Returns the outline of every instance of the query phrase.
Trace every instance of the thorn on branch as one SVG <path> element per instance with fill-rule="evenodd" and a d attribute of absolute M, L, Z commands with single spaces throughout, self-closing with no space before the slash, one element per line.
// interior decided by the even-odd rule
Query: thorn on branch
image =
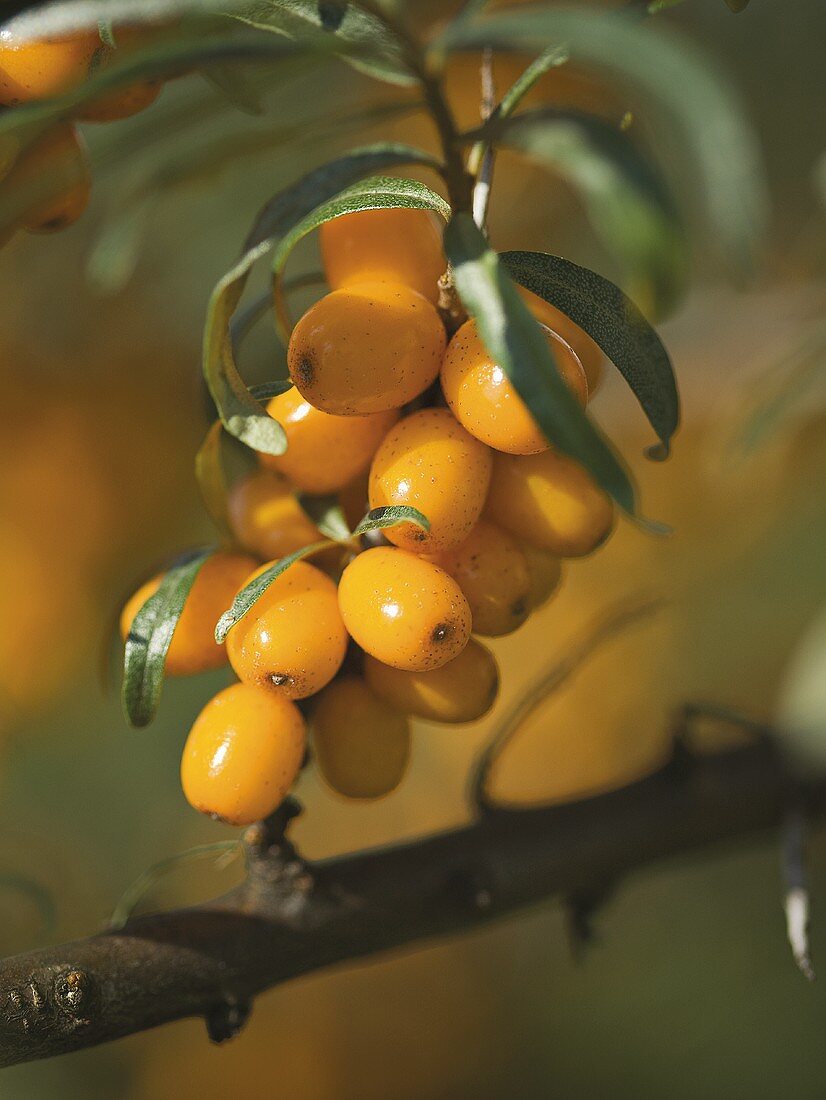
<path fill-rule="evenodd" d="M 585 953 L 598 939 L 594 924 L 595 918 L 613 894 L 614 887 L 613 883 L 606 883 L 601 886 L 575 892 L 567 898 L 567 928 L 572 955 L 577 962 L 582 961 Z"/>
<path fill-rule="evenodd" d="M 252 1006 L 250 1000 L 241 1000 L 228 996 L 223 1002 L 210 1009 L 205 1016 L 205 1022 L 209 1039 L 214 1043 L 219 1044 L 227 1041 L 235 1037 L 243 1027 L 250 1015 Z"/>
<path fill-rule="evenodd" d="M 814 981 L 815 973 L 811 961 L 808 936 L 809 914 L 809 894 L 805 864 L 806 822 L 802 810 L 798 807 L 789 811 L 783 825 L 782 836 L 782 862 L 786 890 L 784 902 L 787 936 L 796 964 L 807 981 Z"/>
<path fill-rule="evenodd" d="M 599 620 L 578 643 L 568 644 L 565 656 L 555 662 L 524 692 L 511 710 L 506 713 L 491 739 L 480 755 L 470 777 L 469 800 L 474 811 L 481 817 L 506 809 L 490 797 L 489 786 L 492 772 L 507 747 L 511 744 L 526 722 L 552 694 L 564 685 L 570 678 L 602 644 L 620 634 L 630 626 L 659 610 L 663 604 L 659 599 L 648 600 L 618 607 Z"/>

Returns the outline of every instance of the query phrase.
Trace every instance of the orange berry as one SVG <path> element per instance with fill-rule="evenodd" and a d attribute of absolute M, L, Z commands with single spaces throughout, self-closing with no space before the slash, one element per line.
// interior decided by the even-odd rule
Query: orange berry
<path fill-rule="evenodd" d="M 529 599 L 531 611 L 535 611 L 545 605 L 559 587 L 562 577 L 562 563 L 558 556 L 549 551 L 540 549 L 523 542 L 520 547 L 527 561 L 531 582 L 531 589 Z"/>
<path fill-rule="evenodd" d="M 377 547 L 359 554 L 345 569 L 339 584 L 339 603 L 342 617 L 349 633 L 361 648 L 384 663 L 399 668 L 422 671 L 437 668 L 458 656 L 467 643 L 471 628 L 471 613 L 466 599 L 456 582 L 439 567 L 408 552 L 394 547 Z"/>
<path fill-rule="evenodd" d="M 286 476 L 297 489 L 312 494 L 324 494 L 338 491 L 368 467 L 377 447 L 399 415 L 394 409 L 362 416 L 336 416 L 314 408 L 295 387 L 269 401 L 267 412 L 283 426 L 287 439 L 287 451 L 279 456 L 261 455 L 261 464 Z"/>
<path fill-rule="evenodd" d="M 456 580 L 467 599 L 471 610 L 474 633 L 490 636 L 501 636 L 513 632 L 527 619 L 530 611 L 531 576 L 526 558 L 520 546 L 512 536 L 492 523 L 481 520 L 462 544 L 436 556 L 433 560 Z"/>
<path fill-rule="evenodd" d="M 365 415 L 400 407 L 414 398 L 435 381 L 445 349 L 445 331 L 437 311 L 427 299 L 407 287 L 388 283 L 361 283 L 334 290 L 312 306 L 297 323 L 290 339 L 287 358 L 291 378 L 299 391 L 314 407 L 339 416 Z"/>
<path fill-rule="evenodd" d="M 350 530 L 354 530 L 369 509 L 368 493 L 369 471 L 364 471 L 340 491 L 338 495 L 338 501 Z"/>
<path fill-rule="evenodd" d="M 235 483 L 228 496 L 228 510 L 232 529 L 239 543 L 257 556 L 269 560 L 278 560 L 310 544 L 321 540 L 322 535 L 299 504 L 286 481 L 274 472 L 262 470 L 253 473 Z"/>
<path fill-rule="evenodd" d="M 226 646 L 217 644 L 214 636 L 215 626 L 220 616 L 228 607 L 256 564 L 253 559 L 238 553 L 218 552 L 206 560 L 197 574 L 176 627 L 167 655 L 165 666 L 166 674 L 174 676 L 188 675 L 222 667 L 227 662 Z M 138 611 L 160 586 L 162 575 L 147 582 L 132 596 L 123 609 L 120 622 L 121 636 L 125 640 Z"/>
<path fill-rule="evenodd" d="M 8 30 L 0 31 L 0 104 L 10 106 L 58 96 L 83 82 L 87 78 L 94 55 L 102 44 L 97 31 L 35 41 L 21 40 L 14 37 Z"/>
<path fill-rule="evenodd" d="M 149 107 L 158 97 L 163 86 L 162 81 L 141 81 L 105 95 L 84 106 L 79 116 L 83 121 L 94 122 L 113 122 L 130 117 Z"/>
<path fill-rule="evenodd" d="M 482 512 L 490 480 L 493 457 L 490 450 L 466 431 L 445 408 L 426 408 L 410 415 L 391 428 L 374 457 L 370 472 L 369 501 L 371 508 L 393 505 L 409 505 L 421 511 L 430 521 L 430 531 L 426 532 L 412 524 L 401 524 L 384 532 L 390 542 L 401 547 L 423 553 L 434 553 L 458 544 L 469 534 Z"/>
<path fill-rule="evenodd" d="M 448 723 L 466 723 L 481 719 L 492 707 L 499 691 L 499 672 L 496 660 L 492 653 L 472 637 L 461 654 L 440 668 L 423 672 L 402 670 L 382 663 L 368 654 L 364 662 L 364 676 L 371 689 L 389 704 L 399 710 L 430 721 Z"/>
<path fill-rule="evenodd" d="M 553 450 L 549 450 L 536 455 L 522 456 L 496 454 L 486 515 L 525 542 L 563 557 L 578 557 L 588 554 L 606 540 L 614 525 L 614 510 L 611 500 L 596 484 L 584 468 L 572 459 Z"/>
<path fill-rule="evenodd" d="M 204 707 L 191 729 L 184 748 L 181 766 L 181 780 L 185 797 L 195 809 L 230 824 L 247 825 L 268 816 L 278 807 L 294 783 L 303 762 L 306 736 L 304 720 L 295 704 L 272 692 L 245 684 L 235 684 L 220 692 Z"/>
<path fill-rule="evenodd" d="M 227 652 L 231 666 L 242 681 L 258 685 L 291 699 L 305 698 L 316 693 L 334 677 L 345 656 L 348 640 L 338 605 L 336 584 L 320 570 L 304 561 L 297 561 L 287 568 L 268 588 L 243 618 L 230 629 L 226 642 Z M 270 566 L 266 565 L 255 571 L 254 577 Z"/>
<path fill-rule="evenodd" d="M 525 289 L 520 287 L 519 291 L 531 311 L 537 320 L 557 334 L 570 345 L 578 357 L 586 374 L 589 394 L 594 395 L 602 379 L 606 358 L 601 348 L 591 337 L 564 313 L 540 297 Z"/>
<path fill-rule="evenodd" d="M 320 230 L 320 246 L 324 269 L 329 287 L 336 289 L 353 283 L 376 282 L 397 283 L 415 290 L 436 304 L 439 296 L 438 281 L 447 268 L 442 248 L 441 226 L 438 217 L 429 211 L 395 208 L 362 211 L 341 216 L 323 224 Z"/>
<path fill-rule="evenodd" d="M 325 688 L 313 706 L 311 723 L 314 754 L 321 775 L 330 787 L 344 797 L 358 799 L 376 799 L 388 794 L 399 785 L 409 762 L 411 743 L 410 725 L 407 717 L 378 697 L 359 676 L 350 675 L 338 679 Z"/>
<path fill-rule="evenodd" d="M 450 341 L 441 369 L 441 384 L 447 402 L 456 418 L 472 435 L 498 450 L 516 454 L 531 454 L 547 449 L 549 442 L 508 377 L 486 349 L 474 320 L 468 320 L 456 333 Z M 545 335 L 562 377 L 582 405 L 587 404 L 588 390 L 585 372 L 575 352 L 560 336 L 543 326 Z"/>
<path fill-rule="evenodd" d="M 0 184 L 0 196 L 7 196 L 9 204 L 20 204 L 19 222 L 27 229 L 34 232 L 49 232 L 66 228 L 79 218 L 87 206 L 91 190 L 91 178 L 85 144 L 76 129 L 69 123 L 60 123 L 47 131 L 32 145 L 25 149 Z"/>

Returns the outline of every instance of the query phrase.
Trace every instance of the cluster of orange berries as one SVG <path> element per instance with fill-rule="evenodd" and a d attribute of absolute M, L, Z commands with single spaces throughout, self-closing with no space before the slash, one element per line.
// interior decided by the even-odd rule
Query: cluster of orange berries
<path fill-rule="evenodd" d="M 0 151 L 0 196 L 13 193 L 31 198 L 31 203 L 21 215 L 20 227 L 32 232 L 49 232 L 64 229 L 76 221 L 87 207 L 91 190 L 91 175 L 85 141 L 72 121 L 62 120 L 48 129 L 18 156 L 16 147 Z M 148 31 L 124 26 L 116 31 L 117 50 L 106 44 L 97 30 L 41 40 L 19 40 L 8 30 L 0 30 L 0 107 L 6 108 L 57 97 L 83 84 L 92 75 L 113 62 L 115 56 L 143 44 Z M 160 94 L 161 81 L 144 81 L 105 95 L 77 109 L 78 122 L 109 122 L 126 118 L 148 107 Z"/>
<path fill-rule="evenodd" d="M 215 623 L 243 584 L 266 568 L 244 554 L 219 552 L 202 567 L 171 642 L 166 670 L 175 675 L 228 662 L 240 680 L 209 702 L 191 729 L 181 764 L 184 793 L 196 808 L 231 823 L 246 824 L 273 811 L 293 784 L 305 757 L 305 712 L 309 715 L 315 760 L 328 785 L 347 797 L 374 799 L 399 784 L 410 753 L 409 715 L 446 723 L 474 722 L 491 708 L 500 685 L 496 659 L 472 634 L 495 638 L 512 632 L 559 586 L 561 558 L 585 555 L 604 541 L 613 526 L 613 505 L 580 466 L 550 447 L 515 390 L 486 350 L 471 319 L 449 339 L 435 301 L 445 264 L 436 220 L 423 211 L 393 210 L 347 214 L 322 226 L 321 245 L 330 291 L 295 326 L 287 352 L 292 388 L 269 402 L 268 411 L 283 426 L 289 446 L 281 457 L 261 455 L 259 468 L 232 488 L 229 508 L 237 541 L 249 553 L 270 563 L 322 538 L 295 494 L 336 494 L 352 529 L 365 511 L 400 505 L 413 507 L 429 519 L 429 529 L 406 520 L 386 529 L 377 539 L 329 545 L 312 565 L 300 559 L 283 571 L 217 647 L 213 637 Z M 585 334 L 543 301 L 529 297 L 538 315 L 555 326 L 545 330 L 566 381 L 584 404 L 589 393 L 583 358 L 598 371 L 601 353 Z M 144 587 L 124 610 L 123 633 L 152 589 Z"/>

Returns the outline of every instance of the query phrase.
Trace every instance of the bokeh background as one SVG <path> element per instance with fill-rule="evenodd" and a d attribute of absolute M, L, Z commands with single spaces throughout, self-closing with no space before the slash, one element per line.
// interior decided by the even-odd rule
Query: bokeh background
<path fill-rule="evenodd" d="M 119 709 L 112 624 L 124 595 L 167 554 L 211 537 L 192 474 L 192 458 L 210 419 L 199 374 L 200 333 L 210 288 L 231 263 L 258 206 L 285 181 L 337 148 L 381 134 L 432 143 L 427 123 L 411 111 L 353 132 L 339 120 L 351 107 L 375 105 L 375 86 L 343 67 L 298 69 L 273 94 L 263 85 L 264 115 L 246 115 L 197 74 L 173 83 L 145 116 L 88 132 L 96 171 L 93 206 L 77 226 L 58 237 L 20 236 L 0 256 L 0 951 L 6 954 L 101 928 L 121 893 L 145 868 L 176 852 L 232 835 L 188 809 L 178 788 L 178 758 L 188 727 L 205 699 L 228 679 L 223 673 L 167 684 L 159 717 L 149 731 L 129 732 Z M 395 794 L 374 806 L 345 803 L 327 792 L 310 768 L 297 792 L 307 807 L 294 835 L 307 856 L 323 856 L 465 821 L 464 783 L 469 764 L 513 698 L 616 605 L 664 596 L 665 608 L 605 645 L 533 719 L 498 770 L 496 791 L 512 801 L 563 800 L 628 782 L 655 767 L 667 755 L 669 719 L 680 702 L 705 698 L 765 719 L 776 715 L 801 640 L 826 600 L 826 424 L 823 45 L 826 17 L 822 0 L 757 0 L 737 18 L 718 0 L 688 0 L 663 17 L 728 70 L 760 135 L 772 197 L 772 224 L 755 278 L 747 287 L 726 284 L 699 237 L 691 291 L 661 329 L 681 380 L 685 419 L 670 462 L 658 467 L 640 457 L 650 438 L 620 377 L 608 374 L 592 408 L 635 469 L 646 513 L 674 525 L 671 539 L 656 540 L 625 522 L 599 555 L 569 567 L 561 594 L 526 631 L 498 643 L 506 691 L 490 720 L 465 730 L 418 724 L 410 776 Z M 826 1077 L 826 993 L 797 974 L 784 939 L 777 837 L 742 848 L 701 853 L 623 881 L 598 920 L 599 942 L 581 959 L 571 954 L 563 907 L 552 903 L 467 937 L 293 982 L 261 998 L 244 1033 L 223 1049 L 208 1046 L 202 1022 L 192 1020 L 104 1048 L 2 1073 L 0 1099 L 294 1096 L 295 1100 L 448 1097 L 821 1097 Z M 569 192 L 516 159 L 500 159 L 490 228 L 498 247 L 548 248 L 617 277 Z M 158 883 L 146 904 L 163 907 L 209 897 L 236 882 L 238 865 L 202 859 Z M 615 112 L 622 95 L 590 74 L 564 69 L 546 78 L 538 97 Z M 826 892 L 826 849 L 816 832 L 811 844 L 815 966 L 826 954 L 819 896 Z M 249 379 L 271 377 L 280 359 L 270 329 L 262 325 L 243 353 Z M 477 111 L 477 63 L 463 60 L 453 66 L 450 89 L 469 124 Z M 289 155 L 280 137 L 294 124 L 306 135 Z M 313 268 L 312 244 L 296 265 Z M 421 3 L 423 18 L 445 5 Z"/>

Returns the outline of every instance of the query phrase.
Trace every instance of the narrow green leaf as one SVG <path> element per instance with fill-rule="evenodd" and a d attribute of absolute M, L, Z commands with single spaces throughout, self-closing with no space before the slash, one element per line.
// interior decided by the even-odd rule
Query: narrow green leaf
<path fill-rule="evenodd" d="M 98 18 L 97 24 L 99 36 L 102 43 L 111 49 L 117 48 L 117 44 L 114 35 L 111 18 Z"/>
<path fill-rule="evenodd" d="M 506 121 L 494 120 L 472 135 L 477 140 L 480 136 L 524 154 L 552 169 L 570 184 L 582 200 L 590 220 L 609 252 L 618 260 L 624 271 L 624 281 L 646 299 L 649 310 L 659 316 L 672 309 L 684 288 L 688 270 L 687 241 L 668 186 L 627 134 L 597 117 L 577 112 L 544 109 L 531 111 Z"/>
<path fill-rule="evenodd" d="M 651 458 L 667 457 L 670 440 L 679 423 L 680 405 L 676 381 L 669 356 L 658 335 L 627 296 L 610 281 L 563 258 L 540 253 L 515 251 L 500 254 L 500 263 L 515 281 L 565 313 L 597 343 L 620 371 L 633 391 L 661 442 L 661 447 L 649 451 Z"/>
<path fill-rule="evenodd" d="M 427 532 L 430 528 L 430 521 L 424 514 L 417 509 L 410 506 L 400 505 L 391 505 L 376 508 L 369 511 L 359 523 L 353 532 L 353 536 L 359 536 L 375 530 L 383 530 L 404 523 L 412 523 Z"/>
<path fill-rule="evenodd" d="M 234 355 L 231 320 L 239 303 L 251 270 L 258 260 L 273 251 L 279 238 L 279 250 L 287 240 L 291 242 L 287 252 L 308 229 L 296 234 L 296 229 L 304 225 L 318 206 L 336 195 L 351 182 L 376 169 L 409 162 L 433 164 L 433 158 L 410 146 L 394 143 L 381 143 L 354 150 L 350 154 L 313 170 L 269 201 L 259 214 L 249 235 L 241 259 L 216 285 L 210 300 L 204 336 L 203 373 L 222 422 L 229 433 L 253 449 L 278 456 L 286 450 L 286 438 L 282 429 L 250 392 L 239 373 Z"/>
<path fill-rule="evenodd" d="M 602 69 L 642 92 L 650 115 L 663 122 L 659 137 L 674 153 L 688 158 L 679 178 L 697 178 L 697 186 L 689 189 L 701 196 L 722 256 L 746 266 L 752 262 L 754 246 L 766 226 L 767 202 L 759 145 L 732 86 L 693 46 L 659 23 L 639 24 L 620 15 L 586 10 L 559 10 L 536 5 L 494 13 L 478 21 L 452 23 L 434 45 L 435 51 L 493 49 L 537 51 L 555 46 L 567 46 L 573 59 Z"/>
<path fill-rule="evenodd" d="M 337 495 L 333 494 L 318 496 L 312 496 L 308 494 L 301 494 L 298 498 L 299 504 L 315 525 L 324 536 L 337 542 L 347 542 L 351 537 L 351 533 L 338 499 Z"/>
<path fill-rule="evenodd" d="M 403 49 L 398 40 L 383 22 L 373 14 L 359 8 L 357 4 L 341 2 L 337 0 L 259 0 L 244 4 L 244 11 L 236 14 L 236 18 L 259 29 L 270 31 L 299 42 L 326 46 L 354 67 L 368 75 L 385 82 L 403 86 L 415 84 L 417 80 L 405 62 Z"/>
<path fill-rule="evenodd" d="M 253 385 L 250 389 L 251 394 L 257 399 L 263 401 L 268 401 L 275 397 L 283 394 L 292 388 L 293 384 L 289 379 L 282 379 Z"/>
<path fill-rule="evenodd" d="M 514 111 L 542 76 L 552 69 L 566 63 L 569 56 L 567 50 L 563 47 L 551 47 L 546 50 L 533 61 L 504 93 L 491 118 L 501 120 L 510 117 Z"/>
<path fill-rule="evenodd" d="M 233 536 L 227 508 L 228 488 L 224 467 L 222 451 L 223 437 L 223 427 L 219 419 L 213 423 L 196 455 L 195 462 L 196 479 L 203 502 L 209 515 L 221 533 L 229 537 Z"/>
<path fill-rule="evenodd" d="M 300 240 L 326 222 L 345 214 L 372 209 L 402 208 L 432 210 L 446 219 L 450 216 L 450 207 L 441 196 L 420 182 L 404 178 L 375 176 L 354 184 L 314 209 L 279 240 L 273 252 L 272 265 L 277 306 L 281 297 L 281 276 L 290 254 Z M 282 310 L 277 310 L 281 337 L 287 339 Z"/>
<path fill-rule="evenodd" d="M 267 240 L 245 253 L 240 262 L 220 280 L 212 294 L 208 309 L 204 343 L 203 372 L 223 425 L 230 434 L 255 450 L 274 455 L 282 454 L 286 448 L 286 437 L 282 428 L 252 395 L 240 375 L 235 362 L 230 331 L 230 320 L 239 302 L 250 272 L 256 261 L 271 250 L 273 241 Z"/>
<path fill-rule="evenodd" d="M 184 557 L 165 574 L 158 589 L 142 606 L 135 617 L 125 643 L 122 699 L 127 719 L 133 727 L 144 727 L 151 721 L 157 709 L 162 689 L 166 656 L 187 597 L 201 567 L 214 552 L 213 547 L 190 553 Z"/>
<path fill-rule="evenodd" d="M 283 234 L 293 228 L 320 205 L 334 198 L 347 188 L 365 177 L 388 168 L 408 164 L 415 164 L 439 170 L 440 162 L 429 153 L 407 144 L 392 142 L 382 142 L 353 149 L 348 153 L 309 172 L 292 186 L 280 192 L 262 208 L 247 239 L 246 248 L 251 248 L 265 239 Z"/>
<path fill-rule="evenodd" d="M 223 643 L 230 630 L 254 605 L 259 598 L 280 575 L 295 562 L 336 544 L 326 539 L 307 546 L 281 559 L 246 585 L 236 596 L 231 607 L 220 618 L 216 626 L 215 633 L 216 643 Z"/>
<path fill-rule="evenodd" d="M 545 337 L 524 303 L 504 267 L 468 214 L 458 213 L 445 230 L 445 250 L 452 267 L 455 286 L 468 312 L 476 321 L 486 347 L 511 380 L 550 442 L 583 465 L 600 485 L 628 513 L 635 513 L 635 494 L 631 480 L 606 440 L 591 422 L 560 375 Z"/>

